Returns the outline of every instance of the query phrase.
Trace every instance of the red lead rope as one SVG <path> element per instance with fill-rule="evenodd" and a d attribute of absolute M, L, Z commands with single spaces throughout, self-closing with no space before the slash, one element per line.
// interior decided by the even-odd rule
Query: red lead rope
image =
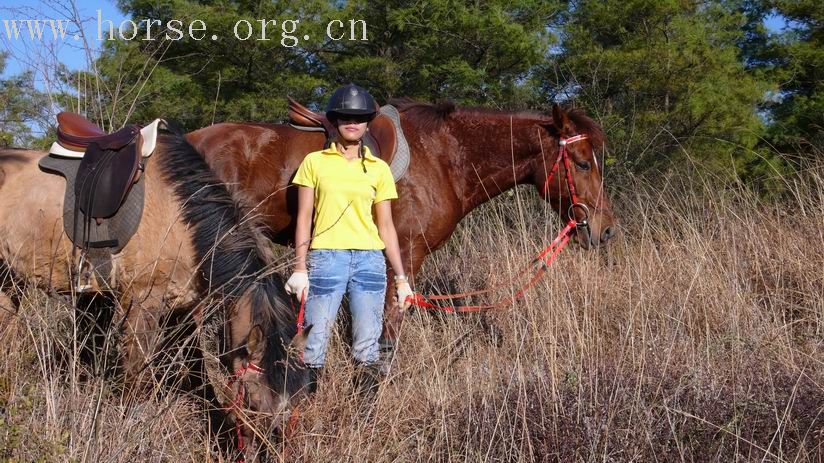
<path fill-rule="evenodd" d="M 289 417 L 287 426 L 283 437 L 288 440 L 294 435 L 300 416 L 300 406 L 295 406 L 292 410 Z M 306 295 L 306 291 L 302 291 L 301 296 L 301 300 L 297 318 L 297 335 L 302 335 L 304 328 Z M 303 362 L 304 352 L 301 350 L 298 355 L 301 363 Z"/>
<path fill-rule="evenodd" d="M 456 294 L 427 296 L 417 293 L 407 297 L 407 301 L 416 307 L 453 313 L 475 312 L 507 306 L 524 295 L 526 291 L 534 285 L 547 270 L 570 240 L 577 226 L 587 226 L 587 217 L 580 223 L 572 217 L 552 242 L 537 255 L 531 265 L 537 264 L 537 268 L 530 279 L 524 284 L 519 287 L 512 297 L 506 299 L 493 304 L 481 305 L 443 306 L 434 304 L 429 301 L 449 300 L 484 294 L 494 291 L 497 287 Z M 562 159 L 565 167 L 567 186 L 569 190 L 572 207 L 581 206 L 578 202 L 574 184 L 572 177 L 569 157 L 566 148 L 568 144 L 587 139 L 587 135 L 577 135 L 561 140 L 558 155 L 545 182 L 542 193 L 546 199 L 550 181 L 559 168 Z M 528 267 L 518 275 L 519 277 L 525 273 Z M 510 284 L 517 278 L 513 278 L 506 284 Z"/>
<path fill-rule="evenodd" d="M 237 436 L 237 448 L 240 453 L 236 461 L 243 462 L 245 461 L 243 454 L 245 447 L 245 441 L 242 434 L 240 410 L 243 408 L 246 389 L 243 383 L 239 383 L 238 391 L 234 398 L 227 407 L 229 410 L 236 409 L 238 414 L 235 418 L 235 428 Z M 245 366 L 238 369 L 229 381 L 228 386 L 230 389 L 248 370 L 259 374 L 265 372 L 262 368 L 252 362 L 248 362 Z"/>
<path fill-rule="evenodd" d="M 301 294 L 301 300 L 300 307 L 298 312 L 297 321 L 297 335 L 302 334 L 304 328 L 305 308 L 305 299 L 306 289 Z M 303 354 L 301 351 L 301 360 L 303 360 Z"/>
<path fill-rule="evenodd" d="M 457 313 L 474 312 L 506 306 L 519 299 L 540 279 L 570 240 L 577 223 L 575 220 L 570 220 L 550 245 L 545 248 L 533 261 L 537 268 L 531 278 L 525 283 L 519 287 L 513 296 L 493 304 L 479 305 L 445 306 L 436 305 L 428 301 L 456 299 L 487 293 L 493 291 L 498 288 L 492 288 L 464 293 L 445 295 L 432 295 L 427 297 L 417 293 L 407 298 L 415 306 L 426 309 L 443 311 L 449 313 Z"/>

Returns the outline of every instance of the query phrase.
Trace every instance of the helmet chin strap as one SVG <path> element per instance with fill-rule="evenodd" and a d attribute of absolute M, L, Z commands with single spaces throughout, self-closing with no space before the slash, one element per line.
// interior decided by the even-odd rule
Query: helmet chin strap
<path fill-rule="evenodd" d="M 358 141 L 358 156 L 361 161 L 363 172 L 367 174 L 367 170 L 365 166 L 365 145 L 363 142 L 363 136 Z M 342 134 L 340 133 L 340 129 L 338 129 L 338 142 L 345 147 L 341 141 L 343 138 Z"/>

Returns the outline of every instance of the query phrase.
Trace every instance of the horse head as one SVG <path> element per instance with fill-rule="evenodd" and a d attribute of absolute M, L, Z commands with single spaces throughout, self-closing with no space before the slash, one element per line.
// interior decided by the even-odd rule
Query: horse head
<path fill-rule="evenodd" d="M 238 451 L 252 461 L 267 451 L 261 445 L 272 438 L 277 441 L 288 431 L 289 419 L 293 412 L 295 403 L 305 395 L 308 378 L 308 372 L 302 360 L 302 354 L 311 325 L 292 337 L 294 322 L 285 326 L 265 317 L 249 329 L 247 335 L 233 350 L 231 362 L 235 372 L 228 383 L 224 392 L 229 401 L 225 407 L 228 421 L 234 425 Z M 230 331 L 236 332 L 239 327 L 231 326 Z"/>
<path fill-rule="evenodd" d="M 611 205 L 603 186 L 603 165 L 595 155 L 596 151 L 601 150 L 604 144 L 604 137 L 602 129 L 582 112 L 576 110 L 568 111 L 555 104 L 552 110 L 552 120 L 544 125 L 552 140 L 556 140 L 552 147 L 542 144 L 542 155 L 538 158 L 533 171 L 533 180 L 540 193 L 559 213 L 564 220 L 575 219 L 579 225 L 576 229 L 576 241 L 586 249 L 604 244 L 615 235 L 616 225 Z"/>

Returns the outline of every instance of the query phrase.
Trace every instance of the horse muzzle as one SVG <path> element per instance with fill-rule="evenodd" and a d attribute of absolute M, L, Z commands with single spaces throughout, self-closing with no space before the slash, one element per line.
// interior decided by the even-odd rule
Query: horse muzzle
<path fill-rule="evenodd" d="M 585 249 L 590 249 L 606 245 L 607 242 L 615 236 L 617 227 L 613 224 L 610 224 L 605 227 L 595 226 L 586 221 L 582 222 L 579 222 L 576 228 L 576 242 Z"/>

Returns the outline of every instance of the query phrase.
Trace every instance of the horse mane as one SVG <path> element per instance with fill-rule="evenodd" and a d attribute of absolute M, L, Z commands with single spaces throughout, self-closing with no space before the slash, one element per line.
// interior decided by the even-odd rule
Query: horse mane
<path fill-rule="evenodd" d="M 425 102 L 421 102 L 408 97 L 389 99 L 389 104 L 393 105 L 408 118 L 425 131 L 438 130 L 452 114 L 485 115 L 500 115 L 509 113 L 497 109 L 481 107 L 460 107 L 451 101 L 442 102 L 434 104 Z M 604 146 L 606 137 L 604 132 L 600 125 L 579 108 L 565 108 L 568 116 L 575 125 L 578 131 L 586 134 L 589 138 L 592 145 L 597 149 Z M 523 110 L 513 113 L 514 117 L 539 120 L 548 123 L 552 122 L 552 114 L 530 110 Z"/>
<path fill-rule="evenodd" d="M 289 370 L 293 372 L 302 368 L 298 360 L 301 356 L 288 354 L 287 344 L 297 333 L 297 325 L 294 315 L 288 320 L 279 320 L 279 327 L 272 330 L 271 325 L 268 330 L 266 325 L 262 324 L 265 341 L 263 355 L 261 362 L 268 384 L 284 387 L 286 391 L 298 391 L 303 385 L 300 375 L 288 374 Z M 247 295 L 253 310 L 267 314 L 293 314 L 288 304 L 280 297 L 273 298 L 272 294 L 279 294 L 283 287 L 283 281 L 279 278 L 267 278 L 258 282 L 253 289 Z M 271 316 L 267 316 L 264 321 L 271 324 L 273 320 Z M 287 368 L 274 368 L 278 365 L 282 365 Z M 243 343 L 249 342 L 247 337 Z"/>
<path fill-rule="evenodd" d="M 266 248 L 260 226 L 239 197 L 233 194 L 213 173 L 204 159 L 177 128 L 159 132 L 158 140 L 163 148 L 163 155 L 158 157 L 159 168 L 165 180 L 171 184 L 182 209 L 181 215 L 184 222 L 190 227 L 197 266 L 196 276 L 200 292 L 224 303 L 251 303 L 252 325 L 260 324 L 266 339 L 264 358 L 272 361 L 283 360 L 286 354 L 284 343 L 295 334 L 295 317 L 282 292 L 283 280 L 278 274 L 268 271 L 268 266 L 273 260 L 271 251 Z M 268 367 L 265 371 L 276 370 Z"/>

